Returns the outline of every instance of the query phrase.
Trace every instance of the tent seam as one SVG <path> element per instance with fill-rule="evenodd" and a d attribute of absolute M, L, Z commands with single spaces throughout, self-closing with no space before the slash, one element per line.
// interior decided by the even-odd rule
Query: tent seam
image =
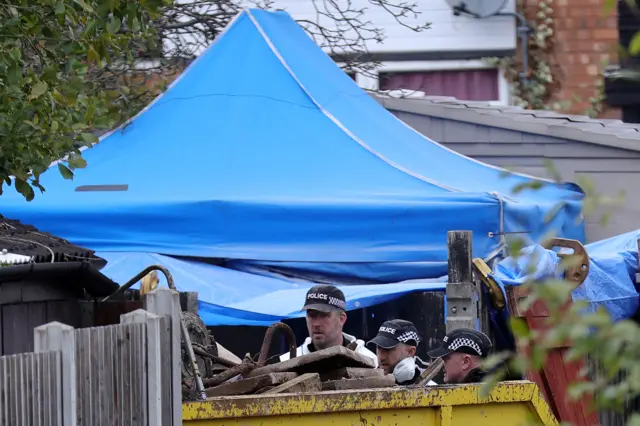
<path fill-rule="evenodd" d="M 438 182 L 428 178 L 420 174 L 414 172 L 398 164 L 387 158 L 380 153 L 376 151 L 355 135 L 341 122 L 320 104 L 309 92 L 286 62 L 269 37 L 253 15 L 249 9 L 245 11 L 268 46 L 285 69 L 309 98 L 323 114 L 328 118 L 350 138 L 372 154 L 390 166 L 404 173 L 422 181 L 452 192 L 462 192 L 461 190 L 443 185 Z"/>

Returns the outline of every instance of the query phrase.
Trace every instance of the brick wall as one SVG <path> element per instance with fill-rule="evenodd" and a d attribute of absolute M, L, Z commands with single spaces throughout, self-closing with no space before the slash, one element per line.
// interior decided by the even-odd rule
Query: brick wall
<path fill-rule="evenodd" d="M 588 99 L 598 94 L 598 86 L 602 81 L 602 71 L 605 65 L 617 62 L 618 40 L 617 17 L 616 11 L 606 12 L 604 6 L 605 0 L 553 0 L 555 35 L 554 45 L 555 60 L 558 66 L 561 81 L 561 85 L 555 95 L 556 99 L 562 101 L 569 101 L 573 103 L 568 112 L 583 114 L 590 106 Z M 600 115 L 612 118 L 619 118 L 620 114 L 619 110 L 608 108 Z M 574 100 L 575 96 L 581 100 Z"/>

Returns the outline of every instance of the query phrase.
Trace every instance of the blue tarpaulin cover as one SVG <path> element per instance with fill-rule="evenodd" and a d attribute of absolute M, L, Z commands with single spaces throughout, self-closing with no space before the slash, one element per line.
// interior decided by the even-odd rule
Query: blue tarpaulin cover
<path fill-rule="evenodd" d="M 505 232 L 523 232 L 534 241 L 551 229 L 559 236 L 584 240 L 584 226 L 580 221 L 582 192 L 576 185 L 548 183 L 535 191 L 512 192 L 513 188 L 539 181 L 521 174 L 504 175 L 504 170 L 464 157 L 419 134 L 396 118 L 354 83 L 313 41 L 287 13 L 249 10 L 240 13 L 221 36 L 158 98 L 127 125 L 103 137 L 99 143 L 84 153 L 89 167 L 77 171 L 73 181 L 63 179 L 54 166 L 41 177 L 47 192 L 28 204 L 13 189 L 7 189 L 0 199 L 1 213 L 102 253 L 131 253 L 231 259 L 230 266 L 240 269 L 286 267 L 310 279 L 319 274 L 350 283 L 384 283 L 445 276 L 447 260 L 446 231 L 457 229 L 474 231 L 474 256 L 487 256 L 500 247 Z M 75 191 L 79 185 L 128 185 L 125 191 Z M 204 301 L 226 307 L 214 291 L 200 293 Z M 241 284 L 247 298 L 256 295 L 248 284 Z"/>
<path fill-rule="evenodd" d="M 314 284 L 307 281 L 289 278 L 273 274 L 269 276 L 258 275 L 195 261 L 185 260 L 156 254 L 138 253 L 97 253 L 109 262 L 101 272 L 118 282 L 124 282 L 149 265 L 159 264 L 168 268 L 172 275 L 179 291 L 197 291 L 199 296 L 199 314 L 206 325 L 269 325 L 284 319 L 304 316 L 300 310 L 304 302 L 306 291 Z M 411 292 L 444 290 L 447 277 L 435 279 L 413 280 L 390 284 L 340 285 L 346 297 L 348 310 L 363 308 L 389 301 Z M 160 285 L 166 285 L 166 279 L 159 273 Z"/>
<path fill-rule="evenodd" d="M 632 317 L 639 308 L 639 295 L 635 280 L 635 274 L 639 272 L 638 261 L 638 248 L 637 241 L 640 236 L 640 229 L 590 244 L 585 246 L 590 259 L 590 268 L 586 281 L 572 292 L 572 299 L 590 302 L 589 310 L 594 312 L 600 306 L 604 307 L 615 321 Z M 524 248 L 518 258 L 508 257 L 497 264 L 493 276 L 502 286 L 519 285 L 529 280 L 539 280 L 551 278 L 560 278 L 561 272 L 559 265 L 560 259 L 555 251 L 546 249 L 539 245 Z"/>

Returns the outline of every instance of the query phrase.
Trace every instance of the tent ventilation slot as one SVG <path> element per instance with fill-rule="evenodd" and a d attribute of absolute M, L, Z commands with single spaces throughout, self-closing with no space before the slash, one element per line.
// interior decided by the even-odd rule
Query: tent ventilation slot
<path fill-rule="evenodd" d="M 128 183 L 123 185 L 85 185 L 76 187 L 75 192 L 103 192 L 124 191 L 128 191 L 129 187 Z"/>

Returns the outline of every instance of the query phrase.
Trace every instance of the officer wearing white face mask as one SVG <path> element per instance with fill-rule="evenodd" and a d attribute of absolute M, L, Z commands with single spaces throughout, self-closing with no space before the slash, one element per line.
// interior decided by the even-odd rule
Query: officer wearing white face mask
<path fill-rule="evenodd" d="M 421 373 L 428 365 L 421 360 L 416 355 L 417 348 L 421 340 L 416 328 L 412 322 L 398 319 L 384 322 L 379 329 L 378 333 L 375 338 L 368 342 L 367 345 L 375 345 L 379 365 L 385 372 L 385 374 L 394 374 L 397 385 L 410 385 L 417 382 Z M 432 380 L 427 385 L 437 385 Z"/>

